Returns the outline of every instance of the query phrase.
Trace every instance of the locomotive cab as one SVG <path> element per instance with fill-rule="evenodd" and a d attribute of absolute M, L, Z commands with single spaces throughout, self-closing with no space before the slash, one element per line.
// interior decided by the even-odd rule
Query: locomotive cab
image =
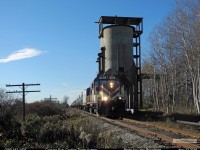
<path fill-rule="evenodd" d="M 119 79 L 112 75 L 108 75 L 106 76 L 102 76 L 97 79 L 94 80 L 94 88 L 96 91 L 94 92 L 96 97 L 97 97 L 97 112 L 102 115 L 109 117 L 113 117 L 115 118 L 122 117 L 122 116 L 125 112 L 125 102 L 124 97 L 122 97 L 123 94 Z"/>

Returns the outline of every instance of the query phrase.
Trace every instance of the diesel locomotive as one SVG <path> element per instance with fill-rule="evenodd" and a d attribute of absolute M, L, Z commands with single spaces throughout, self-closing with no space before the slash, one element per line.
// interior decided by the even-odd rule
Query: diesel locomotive
<path fill-rule="evenodd" d="M 82 105 L 84 109 L 90 112 L 109 117 L 119 117 L 125 113 L 125 104 L 126 102 L 124 97 L 124 93 L 122 89 L 120 84 L 120 80 L 116 77 L 112 75 L 102 75 L 100 76 L 95 78 L 90 87 L 83 92 L 82 101 L 83 99 L 83 101 Z"/>

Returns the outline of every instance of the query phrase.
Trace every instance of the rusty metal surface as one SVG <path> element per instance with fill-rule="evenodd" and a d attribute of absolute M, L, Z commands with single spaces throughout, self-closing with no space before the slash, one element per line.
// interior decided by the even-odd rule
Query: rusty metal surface
<path fill-rule="evenodd" d="M 146 129 L 137 127 L 133 125 L 124 123 L 119 121 L 120 120 L 115 120 L 100 116 L 93 114 L 87 113 L 95 117 L 98 117 L 103 120 L 112 124 L 120 126 L 128 129 L 129 130 L 138 132 L 139 134 L 143 133 L 142 134 L 148 135 L 155 138 L 166 142 L 176 146 L 179 148 L 192 148 L 199 149 L 200 147 L 200 145 L 195 144 L 191 143 L 174 143 L 174 138 L 158 133 L 150 131 Z M 170 132 L 177 131 L 176 133 L 179 134 L 185 135 L 187 136 L 200 138 L 199 134 L 197 134 L 186 131 L 179 130 L 165 127 L 151 124 L 152 123 L 148 123 L 140 121 L 133 120 L 131 119 L 124 118 L 122 119 L 128 122 L 132 122 L 149 126 L 162 129 L 162 130 L 166 130 Z"/>
<path fill-rule="evenodd" d="M 187 121 L 177 120 L 176 122 L 178 123 L 190 125 L 200 126 L 200 123 L 195 122 L 191 122 Z"/>
<path fill-rule="evenodd" d="M 132 122 L 144 125 L 151 127 L 153 127 L 164 130 L 172 132 L 178 134 L 191 137 L 194 138 L 200 138 L 200 134 L 198 133 L 191 133 L 193 132 L 178 129 L 166 127 L 160 125 L 156 125 L 152 123 L 139 121 L 125 118 L 122 119 L 129 122 Z"/>
<path fill-rule="evenodd" d="M 118 125 L 122 127 L 128 128 L 129 130 L 136 131 L 139 133 L 142 133 L 150 136 L 172 144 L 173 145 L 175 145 L 181 148 L 200 148 L 200 146 L 196 144 L 188 143 L 174 143 L 173 141 L 174 139 L 170 137 L 165 135 L 159 134 L 155 132 L 150 131 L 142 128 L 137 127 L 133 125 L 128 125 L 130 124 L 123 123 L 117 120 L 113 120 L 108 118 L 103 117 L 99 117 L 102 119 L 113 124 Z"/>

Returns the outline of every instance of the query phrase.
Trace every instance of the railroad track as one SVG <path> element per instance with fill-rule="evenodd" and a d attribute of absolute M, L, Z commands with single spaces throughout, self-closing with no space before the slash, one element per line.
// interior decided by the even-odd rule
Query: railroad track
<path fill-rule="evenodd" d="M 149 136 L 155 138 L 156 140 L 160 140 L 164 142 L 166 142 L 179 148 L 190 148 L 199 149 L 200 147 L 200 134 L 198 133 L 194 133 L 187 131 L 173 128 L 165 127 L 159 125 L 155 125 L 151 123 L 147 122 L 139 121 L 131 119 L 125 118 L 124 118 L 121 120 L 112 119 L 100 116 L 95 115 L 97 114 L 92 114 L 87 112 L 83 112 L 89 114 L 95 117 L 97 117 L 107 122 L 127 129 L 131 131 L 135 131 L 139 133 L 137 134 L 141 134 Z M 188 141 L 183 141 L 186 139 L 187 140 L 188 139 Z M 191 138 L 191 141 L 189 141 L 190 140 Z"/>
<path fill-rule="evenodd" d="M 112 124 L 120 126 L 128 129 L 129 130 L 138 132 L 140 135 L 141 133 L 155 138 L 156 139 L 167 142 L 180 148 L 196 148 L 194 149 L 200 148 L 200 143 L 198 143 L 199 139 L 200 139 L 200 135 L 198 134 L 191 133 L 187 131 L 185 131 L 169 128 L 158 126 L 152 125 L 152 124 L 134 120 L 125 118 L 121 120 L 115 120 L 104 117 L 98 117 Z M 188 143 L 190 142 L 195 142 L 193 143 Z M 95 114 L 94 116 L 96 116 Z"/>
<path fill-rule="evenodd" d="M 187 136 L 192 138 L 196 138 L 198 139 L 200 138 L 200 134 L 198 133 L 194 133 L 189 131 L 172 128 L 166 127 L 160 125 L 156 125 L 152 123 L 139 121 L 126 118 L 123 118 L 123 120 L 130 122 L 136 123 L 138 124 L 145 125 L 149 127 L 153 127 L 161 130 L 165 130 L 179 135 Z"/>

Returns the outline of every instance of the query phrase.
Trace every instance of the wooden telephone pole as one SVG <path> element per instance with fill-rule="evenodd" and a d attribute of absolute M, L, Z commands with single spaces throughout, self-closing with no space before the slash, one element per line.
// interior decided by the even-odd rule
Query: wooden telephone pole
<path fill-rule="evenodd" d="M 58 99 L 56 98 L 52 98 L 50 94 L 50 98 L 44 98 L 44 100 L 55 101 Z"/>
<path fill-rule="evenodd" d="M 23 99 L 23 121 L 25 121 L 25 97 L 26 93 L 33 92 L 41 92 L 39 90 L 33 91 L 28 91 L 25 89 L 29 86 L 36 86 L 41 84 L 27 84 L 24 83 L 16 85 L 11 85 L 9 84 L 5 86 L 8 87 L 18 86 L 23 90 L 21 91 L 10 91 L 5 93 L 22 93 Z"/>

